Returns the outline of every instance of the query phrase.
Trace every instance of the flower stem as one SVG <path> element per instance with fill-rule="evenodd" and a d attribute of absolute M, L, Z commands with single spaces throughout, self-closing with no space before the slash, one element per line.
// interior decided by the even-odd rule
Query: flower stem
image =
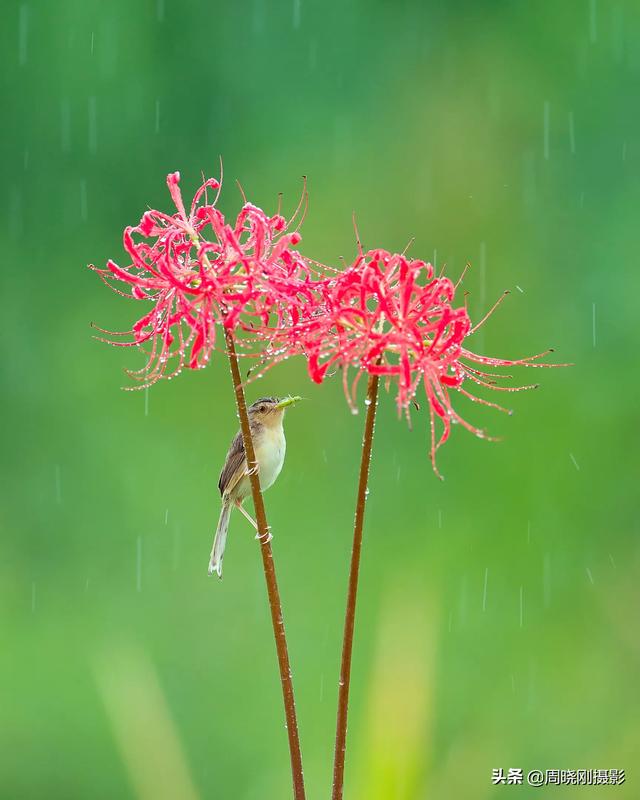
<path fill-rule="evenodd" d="M 342 800 L 343 794 L 348 708 L 354 628 L 359 571 L 368 480 L 371 458 L 378 393 L 379 375 L 370 375 L 367 392 L 367 410 L 363 440 L 359 480 L 354 525 L 354 531 L 344 627 L 339 689 L 334 762 L 332 800 Z"/>
<path fill-rule="evenodd" d="M 225 329 L 226 348 L 232 376 L 235 396 L 247 461 L 258 530 L 258 537 L 260 544 L 281 680 L 290 753 L 293 784 L 294 800 L 305 800 L 304 779 L 292 679 L 281 603 L 274 565 L 269 531 L 260 482 L 245 399 L 232 331 Z"/>

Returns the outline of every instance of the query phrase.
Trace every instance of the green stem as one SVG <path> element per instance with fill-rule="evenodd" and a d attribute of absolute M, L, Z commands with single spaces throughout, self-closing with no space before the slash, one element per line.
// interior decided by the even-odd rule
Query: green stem
<path fill-rule="evenodd" d="M 348 709 L 354 629 L 357 594 L 367 488 L 372 449 L 376 410 L 377 406 L 379 377 L 372 374 L 369 378 L 367 393 L 367 411 L 363 441 L 360 471 L 354 525 L 354 530 L 344 627 L 342 656 L 340 674 L 334 762 L 332 800 L 342 800 L 343 794 Z"/>
<path fill-rule="evenodd" d="M 269 531 L 247 410 L 232 331 L 225 329 L 226 348 L 231 371 L 236 402 L 247 461 L 258 530 L 259 539 L 280 673 L 290 753 L 293 785 L 294 800 L 305 800 L 304 779 L 292 679 L 283 616 L 272 551 Z"/>

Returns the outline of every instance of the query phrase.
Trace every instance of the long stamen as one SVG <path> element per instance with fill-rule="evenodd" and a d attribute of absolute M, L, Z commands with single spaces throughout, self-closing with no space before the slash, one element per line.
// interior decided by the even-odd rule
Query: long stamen
<path fill-rule="evenodd" d="M 504 300 L 506 296 L 510 294 L 510 290 L 505 290 L 503 293 L 481 320 L 473 327 L 471 329 L 469 333 L 472 334 L 476 331 L 485 323 Z"/>

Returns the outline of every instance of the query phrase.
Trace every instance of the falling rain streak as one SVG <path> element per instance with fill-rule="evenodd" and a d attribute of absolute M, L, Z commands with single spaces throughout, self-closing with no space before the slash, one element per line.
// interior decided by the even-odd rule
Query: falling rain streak
<path fill-rule="evenodd" d="M 156 7 L 156 14 L 158 22 L 163 22 L 165 17 L 165 0 L 157 0 Z"/>
<path fill-rule="evenodd" d="M 612 29 L 613 51 L 615 61 L 619 64 L 624 60 L 624 13 L 621 5 L 616 5 L 613 10 Z"/>
<path fill-rule="evenodd" d="M 61 506 L 62 500 L 61 475 L 61 469 L 59 465 L 56 464 L 54 474 L 55 472 L 55 493 L 56 503 Z"/>
<path fill-rule="evenodd" d="M 293 25 L 294 29 L 298 29 L 300 27 L 301 17 L 301 0 L 293 0 Z"/>
<path fill-rule="evenodd" d="M 486 242 L 480 242 L 480 303 L 483 309 L 484 309 L 486 302 Z"/>
<path fill-rule="evenodd" d="M 570 458 L 575 467 L 577 471 L 580 471 L 580 467 L 575 457 L 572 453 L 569 453 Z"/>
<path fill-rule="evenodd" d="M 575 129 L 574 112 L 570 110 L 569 115 L 569 133 L 570 153 L 574 156 L 576 151 L 575 138 Z"/>
<path fill-rule="evenodd" d="M 481 311 L 480 316 L 484 315 L 486 311 L 486 260 L 487 249 L 484 241 L 480 243 L 479 252 L 479 304 Z M 484 327 L 476 334 L 478 345 L 478 349 L 481 350 L 484 348 Z"/>
<path fill-rule="evenodd" d="M 550 125 L 550 106 L 549 101 L 545 101 L 543 109 L 543 152 L 545 160 L 549 160 Z"/>
<path fill-rule="evenodd" d="M 550 556 L 547 552 L 544 557 L 543 568 L 543 596 L 545 609 L 549 607 L 551 603 L 552 586 L 551 567 L 551 561 Z"/>
<path fill-rule="evenodd" d="M 19 13 L 18 42 L 18 57 L 19 65 L 21 66 L 25 65 L 27 61 L 28 29 L 28 24 L 29 20 L 28 16 L 29 12 L 27 3 L 20 4 Z"/>
<path fill-rule="evenodd" d="M 594 302 L 592 305 L 592 339 L 593 347 L 596 348 L 596 305 Z"/>
<path fill-rule="evenodd" d="M 10 229 L 18 238 L 22 234 L 24 223 L 24 219 L 22 195 L 20 188 L 15 184 L 11 189 L 9 207 L 9 221 Z"/>
<path fill-rule="evenodd" d="M 265 18 L 264 0 L 253 0 L 253 13 L 252 18 L 253 28 L 253 32 L 257 34 L 261 33 L 264 27 L 264 16 Z"/>
<path fill-rule="evenodd" d="M 90 154 L 95 155 L 97 151 L 97 104 L 95 96 L 90 96 L 88 100 L 88 145 Z"/>
<path fill-rule="evenodd" d="M 71 149 L 71 113 L 69 100 L 63 98 L 60 102 L 61 148 L 63 153 L 69 153 Z"/>
<path fill-rule="evenodd" d="M 586 567 L 586 572 L 589 580 L 592 585 L 594 584 L 594 581 L 592 573 L 589 567 Z"/>
<path fill-rule="evenodd" d="M 482 607 L 482 611 L 485 612 L 486 608 L 487 592 L 488 580 L 489 568 L 486 566 L 484 576 L 483 590 Z"/>
<path fill-rule="evenodd" d="M 521 584 L 519 594 L 519 627 L 522 628 L 523 626 L 524 598 L 524 592 L 523 587 Z"/>
<path fill-rule="evenodd" d="M 525 206 L 530 207 L 535 204 L 537 191 L 536 185 L 535 162 L 535 153 L 531 150 L 527 150 L 523 156 L 523 202 Z"/>
<path fill-rule="evenodd" d="M 80 217 L 83 222 L 87 220 L 88 216 L 87 184 L 86 179 L 81 179 L 80 184 Z"/>
<path fill-rule="evenodd" d="M 596 43 L 597 39 L 597 0 L 590 0 L 589 27 L 589 35 L 591 44 Z"/>
<path fill-rule="evenodd" d="M 181 542 L 181 538 L 180 529 L 176 527 L 173 538 L 172 568 L 174 571 L 178 568 L 180 561 Z"/>
<path fill-rule="evenodd" d="M 461 582 L 459 605 L 459 621 L 461 626 L 464 627 L 467 620 L 467 577 L 463 575 Z"/>
<path fill-rule="evenodd" d="M 139 594 L 142 590 L 142 537 L 138 535 L 136 543 L 136 590 Z"/>

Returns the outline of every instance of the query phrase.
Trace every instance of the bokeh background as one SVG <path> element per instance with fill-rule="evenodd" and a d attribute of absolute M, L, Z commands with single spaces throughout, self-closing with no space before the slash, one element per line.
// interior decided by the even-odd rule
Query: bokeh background
<path fill-rule="evenodd" d="M 533 789 L 492 787 L 491 769 L 627 768 L 625 786 L 564 789 L 563 797 L 638 798 L 639 729 L 638 371 L 638 202 L 640 198 L 640 10 L 629 0 L 569 0 L 563 3 L 250 0 L 245 3 L 163 0 L 95 2 L 5 3 L 2 36 L 2 390 L 3 420 L 1 529 L 0 792 L 1 798 L 216 798 L 246 800 L 290 797 L 288 752 L 259 551 L 245 521 L 234 518 L 222 584 L 207 577 L 206 565 L 219 504 L 215 481 L 236 423 L 225 359 L 144 392 L 127 393 L 122 368 L 139 366 L 140 355 L 94 342 L 89 322 L 126 330 L 141 310 L 107 290 L 85 264 L 124 259 L 120 232 L 149 206 L 170 209 L 164 175 L 179 168 L 187 193 L 224 158 L 223 211 L 239 209 L 237 178 L 253 201 L 273 211 L 280 191 L 288 211 L 297 205 L 303 174 L 309 177 L 310 210 L 303 228 L 303 251 L 333 265 L 355 253 L 351 214 L 355 211 L 364 245 L 401 249 L 415 236 L 412 252 L 458 275 L 469 260 L 469 307 L 477 319 L 506 288 L 513 294 L 473 343 L 479 352 L 517 358 L 552 346 L 574 368 L 519 373 L 542 381 L 539 391 L 507 397 L 516 412 L 511 418 L 459 401 L 459 408 L 504 440 L 490 445 L 458 429 L 439 457 L 444 483 L 430 471 L 426 409 L 413 414 L 413 431 L 397 420 L 391 396 L 381 397 L 372 470 L 357 624 L 347 769 L 347 798 L 484 800 L 509 792 L 538 797 Z M 287 362 L 248 393 L 300 393 L 308 399 L 287 416 L 288 454 L 284 472 L 267 497 L 294 672 L 309 798 L 329 797 L 340 642 L 362 422 L 347 410 L 338 380 L 312 387 L 302 363 Z"/>

